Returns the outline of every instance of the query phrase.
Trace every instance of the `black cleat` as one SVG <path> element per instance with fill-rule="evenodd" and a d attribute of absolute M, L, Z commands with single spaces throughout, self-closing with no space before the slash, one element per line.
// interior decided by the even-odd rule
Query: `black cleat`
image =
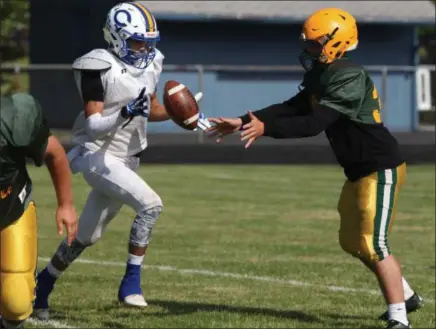
<path fill-rule="evenodd" d="M 405 301 L 405 304 L 407 313 L 411 313 L 423 307 L 424 305 L 422 298 L 415 292 L 410 298 Z M 388 321 L 389 319 L 389 315 L 387 311 L 386 312 L 382 314 L 379 318 L 381 320 Z"/>
<path fill-rule="evenodd" d="M 404 324 L 395 320 L 390 320 L 389 319 L 388 324 L 385 328 L 387 329 L 392 328 L 392 329 L 397 328 L 397 329 L 402 328 L 404 329 L 411 328 L 410 323 L 407 325 Z"/>

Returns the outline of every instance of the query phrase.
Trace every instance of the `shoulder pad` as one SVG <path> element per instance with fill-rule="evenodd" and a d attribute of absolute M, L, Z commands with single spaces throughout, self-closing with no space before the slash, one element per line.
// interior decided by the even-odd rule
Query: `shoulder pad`
<path fill-rule="evenodd" d="M 19 93 L 16 93 L 11 96 L 12 100 L 13 103 L 18 110 L 21 111 L 25 112 L 28 117 L 28 115 L 32 115 L 35 117 L 41 116 L 42 112 L 41 107 L 38 101 L 30 94 L 22 92 L 17 92 Z M 36 118 L 32 118 L 31 122 L 33 120 Z"/>
<path fill-rule="evenodd" d="M 160 73 L 162 71 L 163 65 L 163 61 L 165 57 L 157 48 L 156 50 L 156 54 L 153 61 L 153 65 L 156 70 Z"/>
<path fill-rule="evenodd" d="M 101 59 L 92 57 L 81 57 L 74 61 L 73 66 L 72 64 L 73 69 L 78 70 L 98 70 L 96 71 L 106 70 L 110 69 L 112 65 L 111 63 Z"/>
<path fill-rule="evenodd" d="M 98 71 L 110 69 L 112 65 L 111 62 L 111 55 L 107 50 L 103 49 L 95 49 L 82 56 L 75 60 L 72 66 L 74 70 L 98 70 Z"/>
<path fill-rule="evenodd" d="M 160 50 L 156 48 L 155 51 L 156 51 L 155 60 L 156 60 L 161 63 L 165 57 Z"/>

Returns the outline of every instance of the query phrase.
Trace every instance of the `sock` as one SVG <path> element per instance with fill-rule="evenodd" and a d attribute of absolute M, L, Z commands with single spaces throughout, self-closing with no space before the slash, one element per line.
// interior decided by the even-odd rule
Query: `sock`
<path fill-rule="evenodd" d="M 54 267 L 52 263 L 50 262 L 49 262 L 46 267 L 50 275 L 57 279 L 57 277 L 58 279 L 63 272 Z"/>
<path fill-rule="evenodd" d="M 129 253 L 127 262 L 128 264 L 137 265 L 142 265 L 143 259 L 144 259 L 144 255 L 142 256 L 137 256 Z"/>
<path fill-rule="evenodd" d="M 413 296 L 414 295 L 414 291 L 411 288 L 403 276 L 402 278 L 402 282 L 403 286 L 404 296 L 405 300 L 407 300 Z"/>
<path fill-rule="evenodd" d="M 37 278 L 36 298 L 33 306 L 37 309 L 44 309 L 48 308 L 48 298 L 54 287 L 56 281 L 62 272 L 56 269 L 50 262 L 39 274 Z"/>
<path fill-rule="evenodd" d="M 136 294 L 142 294 L 141 285 L 140 287 L 141 279 L 141 266 L 144 256 L 136 256 L 129 253 L 128 257 L 125 274 L 120 286 L 119 292 L 118 294 L 119 300 L 123 300 L 126 296 Z"/>
<path fill-rule="evenodd" d="M 61 272 L 55 269 L 51 263 L 49 263 L 39 274 L 37 280 L 38 278 L 38 283 L 43 283 L 41 284 L 46 285 L 53 286 L 54 285 Z"/>
<path fill-rule="evenodd" d="M 407 314 L 405 305 L 405 301 L 404 303 L 390 304 L 388 306 L 389 320 L 395 320 L 405 325 L 406 325 L 410 324 L 407 318 Z"/>

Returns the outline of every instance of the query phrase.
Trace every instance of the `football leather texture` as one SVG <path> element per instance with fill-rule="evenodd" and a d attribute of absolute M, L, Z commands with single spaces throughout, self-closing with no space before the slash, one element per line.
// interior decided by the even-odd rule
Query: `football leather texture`
<path fill-rule="evenodd" d="M 169 116 L 175 123 L 184 129 L 189 130 L 193 130 L 197 127 L 197 123 L 199 118 L 199 108 L 197 102 L 189 89 L 183 84 L 173 80 L 169 80 L 164 84 L 163 102 Z"/>

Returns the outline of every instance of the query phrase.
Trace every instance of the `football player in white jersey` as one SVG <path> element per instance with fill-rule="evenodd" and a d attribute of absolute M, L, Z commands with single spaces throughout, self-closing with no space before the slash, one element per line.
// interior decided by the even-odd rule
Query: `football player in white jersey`
<path fill-rule="evenodd" d="M 70 166 L 73 173 L 80 172 L 92 188 L 80 217 L 77 236 L 70 247 L 63 241 L 44 270 L 38 275 L 34 316 L 46 321 L 49 317 L 48 298 L 54 287 L 55 282 L 65 270 L 82 252 L 85 248 L 94 244 L 100 239 L 108 224 L 118 213 L 123 205 L 127 205 L 134 209 L 137 214 L 131 228 L 126 271 L 119 288 L 118 297 L 119 301 L 130 306 L 143 307 L 148 306 L 141 291 L 140 280 L 141 267 L 146 250 L 151 238 L 151 232 L 163 208 L 162 200 L 156 192 L 135 172 L 139 165 L 139 155 L 147 146 L 146 130 L 148 121 L 162 121 L 170 119 L 164 107 L 156 98 L 156 89 L 162 69 L 164 56 L 155 46 L 160 37 L 155 18 L 141 3 L 120 3 L 109 11 L 104 29 L 104 36 L 110 49 L 96 49 L 77 59 L 73 64 L 76 82 L 84 103 L 84 111 L 77 117 L 73 129 L 73 142 L 77 145 L 69 152 Z M 203 130 L 211 126 L 206 119 L 202 118 L 198 125 Z M 196 101 L 202 96 L 197 93 Z"/>

